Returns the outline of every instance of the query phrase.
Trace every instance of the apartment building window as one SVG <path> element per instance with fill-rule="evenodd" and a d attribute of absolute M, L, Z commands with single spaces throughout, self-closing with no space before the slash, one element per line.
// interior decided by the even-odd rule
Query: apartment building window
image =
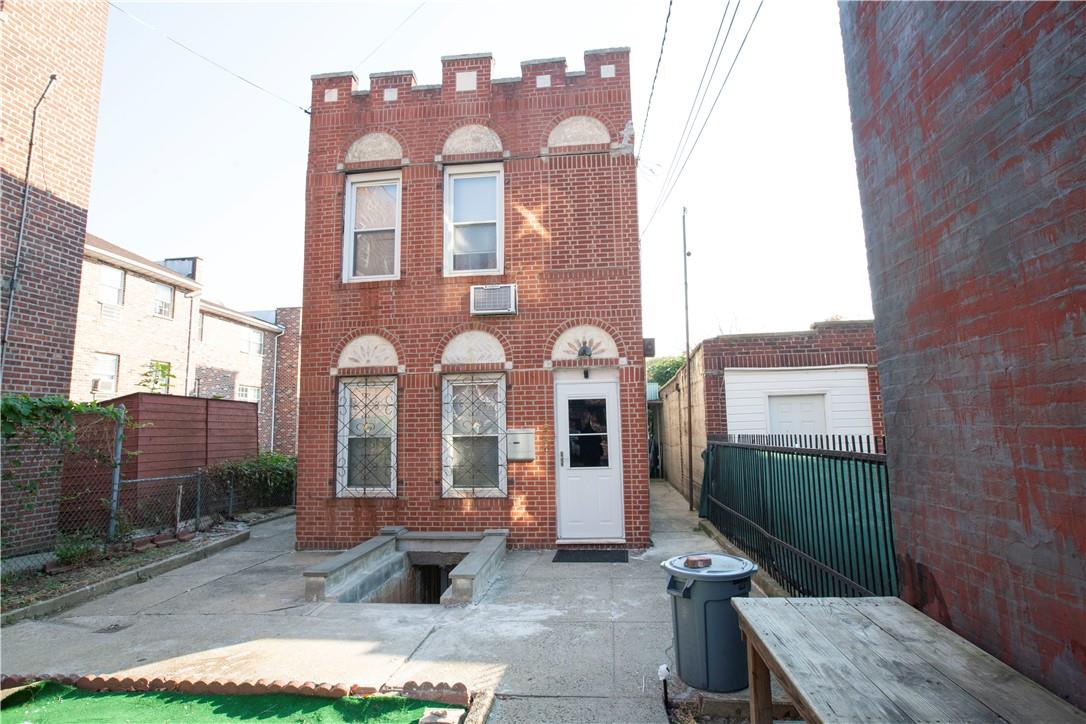
<path fill-rule="evenodd" d="M 484 274 L 497 274 L 503 271 L 503 173 L 500 163 L 463 166 L 448 166 L 445 173 L 445 275 Z"/>
<path fill-rule="evenodd" d="M 264 334 L 261 330 L 250 328 L 245 328 L 243 332 L 241 351 L 258 356 L 262 356 L 264 352 Z"/>
<path fill-rule="evenodd" d="M 344 281 L 365 281 L 399 279 L 399 266 L 401 207 L 401 174 L 396 173 L 356 175 L 349 178 L 347 192 L 343 276 Z"/>
<path fill-rule="evenodd" d="M 125 282 L 125 271 L 119 268 L 102 265 L 98 270 L 98 301 L 103 304 L 119 306 L 124 304 Z"/>
<path fill-rule="evenodd" d="M 342 379 L 339 386 L 337 417 L 337 495 L 342 496 L 368 496 L 391 497 L 396 495 L 397 459 L 397 378 L 392 375 Z"/>
<path fill-rule="evenodd" d="M 258 386 L 238 385 L 236 391 L 236 399 L 238 400 L 252 402 L 259 404 L 261 400 L 261 388 Z"/>
<path fill-rule="evenodd" d="M 95 353 L 91 384 L 91 394 L 96 397 L 100 395 L 112 395 L 116 393 L 119 370 L 119 355 L 107 353 Z"/>
<path fill-rule="evenodd" d="M 155 283 L 153 306 L 153 312 L 156 316 L 169 318 L 173 317 L 175 291 L 173 286 L 167 284 Z"/>
<path fill-rule="evenodd" d="M 469 374 L 444 376 L 442 415 L 443 443 L 442 463 L 443 494 L 448 497 L 498 497 L 506 495 L 506 382 L 503 374 Z"/>

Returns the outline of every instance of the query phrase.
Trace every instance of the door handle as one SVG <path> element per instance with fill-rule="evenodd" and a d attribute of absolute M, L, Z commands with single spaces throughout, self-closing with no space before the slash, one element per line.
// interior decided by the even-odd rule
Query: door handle
<path fill-rule="evenodd" d="M 563 468 L 565 465 L 565 455 L 564 451 L 560 451 L 560 464 Z"/>

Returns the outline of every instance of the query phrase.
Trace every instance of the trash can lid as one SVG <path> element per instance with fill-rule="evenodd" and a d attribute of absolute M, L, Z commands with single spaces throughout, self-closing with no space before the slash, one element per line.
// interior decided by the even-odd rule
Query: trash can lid
<path fill-rule="evenodd" d="M 759 567 L 751 561 L 737 556 L 716 552 L 682 554 L 660 563 L 668 572 L 681 577 L 705 580 L 726 581 L 752 577 Z M 707 558 L 709 565 L 704 565 Z"/>

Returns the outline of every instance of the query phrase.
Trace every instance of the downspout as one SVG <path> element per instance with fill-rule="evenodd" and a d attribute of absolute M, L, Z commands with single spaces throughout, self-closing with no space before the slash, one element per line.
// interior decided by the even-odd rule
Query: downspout
<path fill-rule="evenodd" d="M 2 388 L 3 374 L 6 361 L 6 353 L 10 326 L 13 318 L 15 293 L 17 289 L 21 264 L 21 255 L 24 245 L 25 229 L 31 181 L 30 177 L 32 162 L 38 109 L 52 85 L 57 78 L 57 74 L 53 73 L 49 77 L 48 81 L 40 97 L 33 107 L 25 172 L 21 214 L 17 235 L 16 250 L 13 269 L 8 292 L 7 307 L 2 334 L 0 338 L 0 388 Z"/>
<path fill-rule="evenodd" d="M 269 451 L 274 452 L 275 448 L 275 444 L 277 413 L 277 377 L 278 355 L 278 345 L 279 339 L 286 331 L 285 326 L 280 325 L 282 330 L 274 337 L 273 352 L 272 381 L 272 391 L 271 402 L 272 406 L 270 430 L 270 442 Z"/>
<path fill-rule="evenodd" d="M 190 300 L 190 316 L 189 320 L 186 352 L 185 373 L 185 396 L 192 396 L 194 391 L 194 386 L 190 384 L 191 360 L 191 356 L 193 341 L 193 323 L 195 311 L 197 304 L 196 298 L 202 295 L 202 290 L 196 290 L 183 294 L 184 298 Z"/>

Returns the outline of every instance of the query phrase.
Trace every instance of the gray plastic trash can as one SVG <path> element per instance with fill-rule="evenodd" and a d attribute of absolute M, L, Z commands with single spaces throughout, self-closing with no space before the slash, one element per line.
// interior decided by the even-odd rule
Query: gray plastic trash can
<path fill-rule="evenodd" d="M 737 615 L 729 599 L 749 596 L 752 575 L 758 570 L 757 565 L 747 559 L 720 553 L 700 553 L 678 556 L 660 564 L 671 574 L 666 590 L 671 595 L 675 660 L 679 677 L 692 687 L 715 692 L 731 692 L 748 687 L 748 675 L 746 649 L 740 633 Z"/>

